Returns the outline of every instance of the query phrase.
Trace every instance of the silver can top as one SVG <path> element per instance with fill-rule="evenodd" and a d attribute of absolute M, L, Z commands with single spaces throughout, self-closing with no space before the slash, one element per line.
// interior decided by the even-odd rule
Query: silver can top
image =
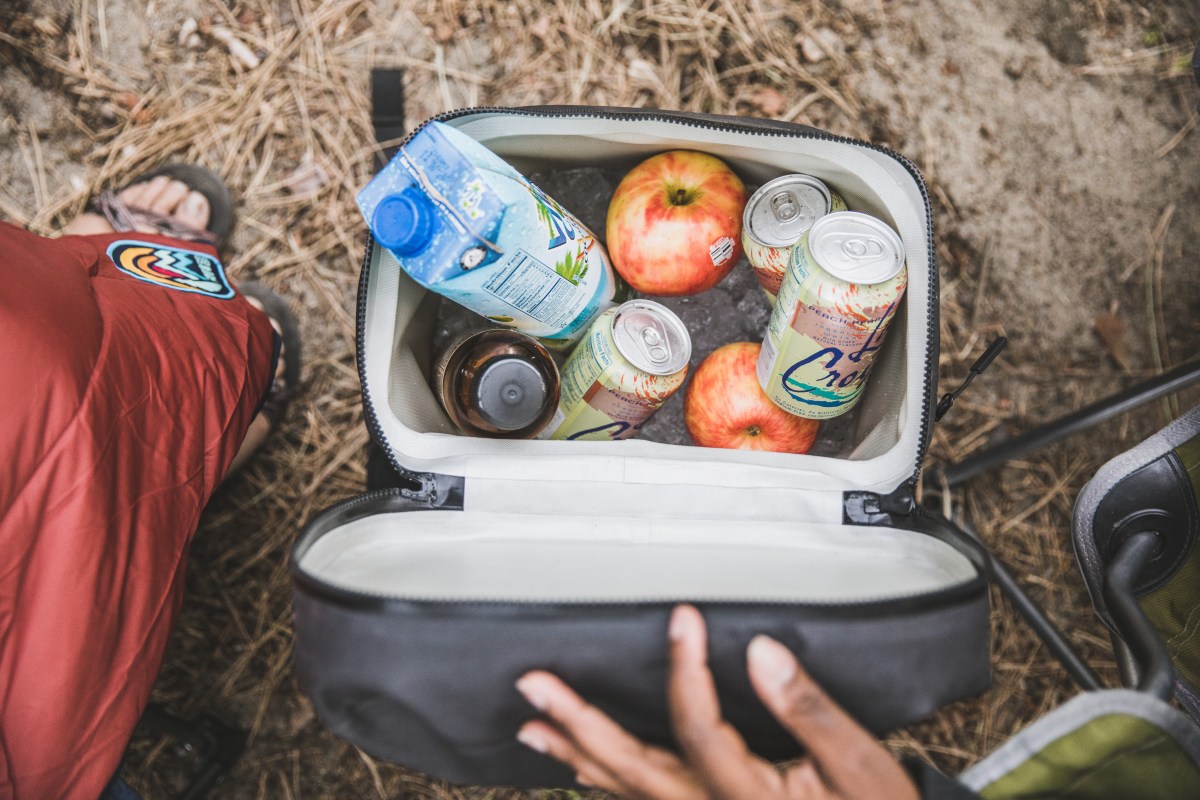
<path fill-rule="evenodd" d="M 626 302 L 617 309 L 612 324 L 612 333 L 618 350 L 624 358 L 640 370 L 655 375 L 671 375 L 682 369 L 688 364 L 691 354 L 691 341 L 687 329 L 677 315 L 665 306 L 653 301 L 638 299 Z"/>
<path fill-rule="evenodd" d="M 828 214 L 813 224 L 808 236 L 808 247 L 819 266 L 834 277 L 854 284 L 876 284 L 890 280 L 903 269 L 905 256 L 903 244 L 899 236 L 890 226 L 878 219 L 862 213 L 846 211 Z"/>
<path fill-rule="evenodd" d="M 745 207 L 743 225 L 751 238 L 766 246 L 779 247 L 792 245 L 819 219 L 829 213 L 831 198 L 829 188 L 817 178 L 802 174 L 783 175 L 767 183 L 752 195 Z"/>

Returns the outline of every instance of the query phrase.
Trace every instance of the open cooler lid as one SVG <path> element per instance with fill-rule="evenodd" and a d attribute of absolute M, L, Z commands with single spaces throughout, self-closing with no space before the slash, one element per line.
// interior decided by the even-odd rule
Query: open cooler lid
<path fill-rule="evenodd" d="M 421 513 L 378 513 L 349 521 L 330 535 L 315 539 L 302 555 L 301 569 L 328 584 L 375 596 L 435 601 L 615 603 L 673 601 L 775 602 L 821 604 L 893 600 L 930 593 L 974 580 L 979 574 L 968 557 L 928 535 L 907 531 L 863 528 L 848 537 L 839 525 L 815 524 L 797 528 L 780 521 L 741 526 L 736 537 L 729 537 L 728 522 L 595 516 L 549 518 L 543 515 L 434 510 Z"/>
<path fill-rule="evenodd" d="M 371 242 L 364 262 L 358 309 L 359 365 L 368 424 L 396 467 L 416 482 L 433 486 L 432 475 L 463 477 L 467 509 L 521 513 L 535 496 L 546 514 L 620 506 L 624 515 L 713 519 L 841 521 L 844 491 L 888 493 L 917 476 L 928 440 L 936 388 L 937 279 L 928 199 L 923 181 L 912 164 L 886 149 L 790 124 L 749 119 L 600 108 L 544 107 L 527 109 L 481 109 L 452 112 L 437 118 L 477 139 L 525 173 L 554 164 L 634 164 L 651 154 L 677 148 L 702 150 L 726 159 L 750 186 L 794 170 L 814 174 L 840 189 L 851 206 L 889 221 L 903 240 L 909 272 L 906 306 L 878 357 L 862 407 L 859 437 L 847 459 L 671 445 L 635 439 L 615 442 L 509 441 L 457 435 L 426 384 L 414 342 L 428 337 L 433 297 L 405 275 L 392 254 Z"/>

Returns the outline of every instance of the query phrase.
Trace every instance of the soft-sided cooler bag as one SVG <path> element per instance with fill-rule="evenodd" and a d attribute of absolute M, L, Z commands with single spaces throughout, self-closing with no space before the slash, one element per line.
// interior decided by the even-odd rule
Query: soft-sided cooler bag
<path fill-rule="evenodd" d="M 745 649 L 754 634 L 766 633 L 789 645 L 836 699 L 876 733 L 917 720 L 947 702 L 980 692 L 988 682 L 988 609 L 983 560 L 972 541 L 917 508 L 912 495 L 932 423 L 937 351 L 937 281 L 929 201 L 914 165 L 886 149 L 790 124 L 730 117 L 603 108 L 471 109 L 437 117 L 488 146 L 523 172 L 587 165 L 630 167 L 651 154 L 675 148 L 697 149 L 725 158 L 751 188 L 788 171 L 814 174 L 838 188 L 852 207 L 888 220 L 903 238 L 910 273 L 906 299 L 861 401 L 852 453 L 834 458 L 688 447 L 637 440 L 606 442 L 514 441 L 461 437 L 446 418 L 427 383 L 429 350 L 438 299 L 407 278 L 388 251 L 369 243 L 362 270 L 358 310 L 358 358 L 367 424 L 408 488 L 372 492 L 327 510 L 304 529 L 293 552 L 296 675 L 320 717 L 337 733 L 376 756 L 458 782 L 535 786 L 571 784 L 568 770 L 516 742 L 518 726 L 535 714 L 513 686 L 532 667 L 553 671 L 640 738 L 671 744 L 665 696 L 666 627 L 673 604 L 690 600 L 704 613 L 710 629 L 710 658 L 726 716 L 767 758 L 790 758 L 799 748 L 760 706 L 746 678 Z"/>

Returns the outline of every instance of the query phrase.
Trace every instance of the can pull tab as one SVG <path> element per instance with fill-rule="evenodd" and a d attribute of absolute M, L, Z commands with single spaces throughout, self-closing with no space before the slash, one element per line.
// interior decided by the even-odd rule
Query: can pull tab
<path fill-rule="evenodd" d="M 1002 336 L 996 338 L 970 368 L 968 375 L 954 391 L 943 395 L 938 404 L 933 421 L 938 422 L 949 410 L 959 395 L 969 386 L 976 376 L 982 373 L 1005 348 L 1007 344 L 1007 338 Z"/>
<path fill-rule="evenodd" d="M 663 336 L 658 330 L 653 327 L 649 326 L 642 330 L 641 337 L 648 357 L 655 363 L 662 363 L 666 362 L 670 354 Z"/>
<path fill-rule="evenodd" d="M 792 192 L 785 191 L 773 196 L 770 200 L 770 204 L 773 212 L 776 218 L 779 222 L 790 222 L 799 216 L 801 212 L 800 206 L 795 196 Z"/>

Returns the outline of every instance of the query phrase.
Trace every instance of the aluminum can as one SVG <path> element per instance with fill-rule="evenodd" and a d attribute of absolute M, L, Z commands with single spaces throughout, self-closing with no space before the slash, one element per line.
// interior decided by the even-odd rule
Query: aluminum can
<path fill-rule="evenodd" d="M 672 311 L 657 302 L 637 299 L 601 314 L 561 370 L 562 393 L 550 438 L 558 440 L 615 440 L 632 437 L 647 419 L 683 384 L 691 354 L 691 339 L 684 324 Z"/>
<path fill-rule="evenodd" d="M 537 340 L 517 332 L 504 329 L 489 329 L 469 333 L 450 343 L 437 360 L 434 370 L 433 388 L 451 421 L 466 434 L 494 438 L 534 438 L 547 429 L 557 409 L 560 383 L 558 370 L 550 354 Z"/>
<path fill-rule="evenodd" d="M 769 181 L 751 196 L 744 210 L 742 242 L 744 252 L 760 283 L 773 302 L 790 262 L 791 249 L 816 220 L 829 213 L 846 210 L 845 201 L 818 178 L 802 174 L 789 174 Z"/>
<path fill-rule="evenodd" d="M 883 221 L 857 212 L 830 213 L 815 222 L 793 249 L 791 262 L 772 313 L 757 366 L 758 381 L 772 402 L 794 415 L 816 419 L 827 419 L 844 413 L 857 404 L 907 285 L 903 245 L 897 233 Z"/>

